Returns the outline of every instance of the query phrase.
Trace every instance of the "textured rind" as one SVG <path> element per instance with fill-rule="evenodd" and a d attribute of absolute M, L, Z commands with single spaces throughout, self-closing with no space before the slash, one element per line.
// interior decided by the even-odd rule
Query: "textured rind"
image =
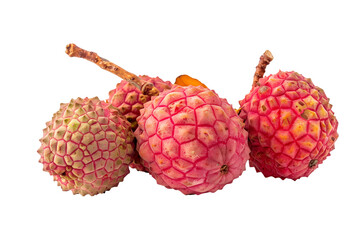
<path fill-rule="evenodd" d="M 136 123 L 136 119 L 140 114 L 140 109 L 142 109 L 144 103 L 149 101 L 151 98 L 150 96 L 142 94 L 141 91 L 132 84 L 124 80 L 117 84 L 116 88 L 109 92 L 109 98 L 108 102 L 119 109 L 120 111 L 127 119 L 133 126 L 134 131 L 137 126 Z M 173 85 L 168 81 L 165 82 L 158 77 L 154 78 L 144 75 L 142 76 L 138 76 L 142 79 L 153 84 L 160 92 L 170 89 Z"/>
<path fill-rule="evenodd" d="M 289 178 L 295 180 L 303 177 L 307 177 L 330 155 L 330 151 L 334 149 L 334 144 L 338 136 L 337 130 L 338 122 L 336 119 L 329 103 L 329 99 L 321 88 L 315 86 L 309 78 L 306 78 L 295 72 L 284 72 L 280 71 L 276 74 L 260 79 L 258 86 L 254 87 L 251 91 L 244 99 L 239 102 L 241 106 L 241 111 L 239 116 L 245 120 L 245 127 L 249 133 L 249 145 L 251 150 L 250 157 L 250 166 L 255 167 L 256 171 L 262 172 L 265 177 L 271 176 L 282 179 Z"/>
<path fill-rule="evenodd" d="M 120 115 L 116 109 L 101 101 L 97 98 L 79 98 L 75 100 L 73 99 L 67 104 L 61 104 L 60 110 L 54 114 L 52 120 L 46 123 L 46 127 L 43 131 L 43 136 L 40 140 L 41 146 L 38 151 L 41 156 L 39 162 L 43 164 L 43 170 L 49 173 L 64 191 L 70 190 L 75 194 L 88 195 L 94 195 L 99 193 L 103 193 L 113 187 L 117 186 L 129 172 L 129 165 L 134 153 L 133 134 L 131 130 L 130 125 L 123 116 Z"/>
<path fill-rule="evenodd" d="M 231 106 L 225 99 L 221 99 L 215 92 L 199 86 L 189 86 L 185 87 L 175 86 L 170 90 L 162 93 L 145 104 L 138 119 L 139 126 L 135 132 L 137 140 L 137 149 L 143 162 L 142 163 L 146 170 L 156 179 L 157 183 L 166 187 L 179 190 L 185 194 L 199 194 L 217 191 L 241 175 L 245 168 L 245 164 L 249 157 L 249 149 L 247 141 L 247 133 L 244 129 L 244 125 Z"/>
<path fill-rule="evenodd" d="M 140 114 L 140 109 L 144 108 L 144 103 L 150 101 L 151 97 L 147 95 L 142 94 L 142 92 L 132 84 L 126 81 L 127 80 L 123 80 L 117 84 L 116 88 L 109 92 L 109 97 L 108 102 L 113 106 L 118 108 L 119 110 L 126 118 L 131 124 L 133 130 L 137 129 L 137 124 L 136 119 Z M 158 77 L 152 78 L 146 75 L 141 75 L 140 78 L 145 81 L 150 82 L 161 92 L 165 90 L 171 89 L 172 85 L 169 81 L 164 81 Z M 130 167 L 134 168 L 140 171 L 147 171 L 140 163 L 141 160 L 137 153 L 134 155 L 132 163 L 131 162 Z"/>

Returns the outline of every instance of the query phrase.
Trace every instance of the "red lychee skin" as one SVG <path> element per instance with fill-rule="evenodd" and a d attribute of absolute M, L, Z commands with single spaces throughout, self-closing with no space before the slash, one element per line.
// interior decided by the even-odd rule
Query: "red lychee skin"
<path fill-rule="evenodd" d="M 109 92 L 109 97 L 108 102 L 112 105 L 120 110 L 121 114 L 125 116 L 132 125 L 133 129 L 135 130 L 137 126 L 136 122 L 136 118 L 140 115 L 140 109 L 142 109 L 144 103 L 149 101 L 151 98 L 150 96 L 142 94 L 142 92 L 132 84 L 124 80 L 117 84 L 116 88 Z M 152 83 L 160 92 L 171 89 L 172 85 L 169 81 L 164 81 L 158 77 L 154 78 L 144 75 L 139 77 L 143 80 Z"/>
<path fill-rule="evenodd" d="M 135 130 L 137 126 L 136 118 L 140 115 L 140 109 L 144 108 L 144 103 L 148 102 L 151 98 L 150 96 L 142 94 L 142 92 L 132 84 L 124 80 L 117 84 L 116 88 L 109 92 L 109 97 L 108 102 L 119 109 L 120 111 L 132 125 L 132 129 Z M 143 76 L 138 76 L 143 80 L 152 83 L 160 92 L 171 89 L 172 85 L 169 81 L 164 81 L 158 77 L 152 78 L 146 75 L 141 75 Z M 146 169 L 142 166 L 140 157 L 135 153 L 130 167 L 137 169 L 139 171 L 146 171 Z"/>
<path fill-rule="evenodd" d="M 306 78 L 295 72 L 284 72 L 280 71 L 276 74 L 260 79 L 258 86 L 254 87 L 248 95 L 244 99 L 240 101 L 241 108 L 240 117 L 245 120 L 245 128 L 249 133 L 249 145 L 251 150 L 250 157 L 250 166 L 255 167 L 257 172 L 262 172 L 265 177 L 271 176 L 283 179 L 287 178 L 295 180 L 303 177 L 307 177 L 330 155 L 330 151 L 334 149 L 334 143 L 338 137 L 337 131 L 338 123 L 335 117 L 328 99 L 323 90 L 315 86 L 309 78 Z"/>
<path fill-rule="evenodd" d="M 39 162 L 43 164 L 43 170 L 49 173 L 64 191 L 70 190 L 75 194 L 88 195 L 94 195 L 99 193 L 103 193 L 113 187 L 117 186 L 129 172 L 129 164 L 134 154 L 133 134 L 131 130 L 129 122 L 115 110 L 97 98 L 79 98 L 67 104 L 62 104 L 60 109 L 46 125 L 43 136 L 40 140 L 41 146 L 38 151 L 41 156 Z"/>
<path fill-rule="evenodd" d="M 244 129 L 244 125 L 231 106 L 225 99 L 221 99 L 215 92 L 200 86 L 189 86 L 185 87 L 175 86 L 170 90 L 163 92 L 158 96 L 145 104 L 138 119 L 139 126 L 135 132 L 137 140 L 137 149 L 143 161 L 143 165 L 156 180 L 160 184 L 166 187 L 179 190 L 185 194 L 200 194 L 219 190 L 242 174 L 249 156 L 249 150 L 247 142 L 247 133 Z"/>

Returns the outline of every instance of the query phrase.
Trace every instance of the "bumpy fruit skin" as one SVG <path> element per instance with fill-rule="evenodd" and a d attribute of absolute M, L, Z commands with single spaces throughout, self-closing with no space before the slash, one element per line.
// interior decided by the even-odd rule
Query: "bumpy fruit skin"
<path fill-rule="evenodd" d="M 249 145 L 251 150 L 250 157 L 250 166 L 255 167 L 256 171 L 262 172 L 265 177 L 271 176 L 283 179 L 288 178 L 295 180 L 302 177 L 307 177 L 330 155 L 330 151 L 334 149 L 334 143 L 338 137 L 337 131 L 338 123 L 335 117 L 328 99 L 323 90 L 313 84 L 311 80 L 295 72 L 284 72 L 280 71 L 276 74 L 260 79 L 258 86 L 254 87 L 248 95 L 244 99 L 240 101 L 241 109 L 240 115 L 245 121 L 245 127 L 249 132 Z"/>
<path fill-rule="evenodd" d="M 221 99 L 215 92 L 199 86 L 189 86 L 185 87 L 175 86 L 169 91 L 165 91 L 151 101 L 145 104 L 138 119 L 139 128 L 134 132 L 137 139 L 137 149 L 143 161 L 143 165 L 156 180 L 160 184 L 166 187 L 179 190 L 185 194 L 200 194 L 219 190 L 242 174 L 249 156 L 249 149 L 247 141 L 247 133 L 244 129 L 244 125 L 231 106 L 225 99 Z"/>
<path fill-rule="evenodd" d="M 131 124 L 133 131 L 138 127 L 136 119 L 140 114 L 140 109 L 144 108 L 144 103 L 148 102 L 151 98 L 150 96 L 142 94 L 142 92 L 132 84 L 124 80 L 117 84 L 116 88 L 109 92 L 109 97 L 108 102 L 113 106 L 118 108 L 119 110 L 126 118 Z M 148 82 L 151 82 L 160 92 L 171 89 L 172 85 L 169 81 L 164 81 L 158 77 L 152 78 L 146 75 L 140 76 L 140 78 Z M 139 158 L 138 153 L 134 154 L 132 164 L 131 162 L 130 167 L 137 169 L 139 171 L 146 171 L 146 169 L 142 166 L 140 156 Z"/>
<path fill-rule="evenodd" d="M 129 123 L 118 112 L 97 98 L 79 98 L 75 100 L 73 99 L 67 104 L 61 104 L 60 110 L 54 114 L 52 120 L 46 123 L 46 127 L 43 131 L 43 136 L 40 140 L 41 146 L 38 151 L 41 156 L 39 162 L 43 164 L 43 170 L 50 173 L 61 188 L 65 191 L 71 190 L 75 194 L 88 195 L 94 195 L 99 193 L 103 193 L 113 187 L 117 186 L 129 172 L 129 165 L 134 151 L 133 136 Z"/>
<path fill-rule="evenodd" d="M 151 98 L 150 96 L 142 94 L 141 91 L 132 84 L 124 80 L 117 84 L 116 88 L 109 92 L 109 98 L 108 102 L 112 105 L 118 108 L 120 111 L 132 125 L 133 130 L 135 130 L 137 126 L 136 118 L 140 115 L 140 109 L 142 109 L 145 102 L 148 102 Z M 152 78 L 148 76 L 144 75 L 142 76 L 138 76 L 142 79 L 148 82 L 150 82 L 161 92 L 165 90 L 171 89 L 172 85 L 169 81 L 164 81 L 159 78 L 160 77 Z"/>

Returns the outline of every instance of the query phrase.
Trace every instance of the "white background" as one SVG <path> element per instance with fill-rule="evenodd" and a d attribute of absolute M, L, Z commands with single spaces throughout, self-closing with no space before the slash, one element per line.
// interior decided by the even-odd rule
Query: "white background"
<path fill-rule="evenodd" d="M 330 239 L 360 239 L 359 227 L 360 223 L 359 171 L 360 167 L 359 146 L 360 48 L 359 25 L 360 19 L 358 1 L 106 1 L 1 1 L 0 6 L 0 82 L 1 109 L 0 114 L 0 185 L 0 239 Z M 241 177 L 220 191 L 196 196 L 186 196 L 175 190 L 169 190 L 157 184 L 149 175 L 133 170 L 117 188 L 95 197 L 74 195 L 70 192 L 63 192 L 42 169 L 37 152 L 45 123 L 59 108 L 60 102 L 69 102 L 70 98 L 99 96 L 103 100 L 120 79 L 85 60 L 70 58 L 64 53 L 66 44 L 71 42 L 97 53 L 136 74 L 144 74 L 172 81 L 179 75 L 185 73 L 201 80 L 236 107 L 238 103 L 250 89 L 253 74 L 260 55 L 267 49 L 271 50 L 275 58 L 267 70 L 267 74 L 274 73 L 280 69 L 285 71 L 294 70 L 312 79 L 315 84 L 323 88 L 333 104 L 333 109 L 339 122 L 339 137 L 332 155 L 309 177 L 296 181 L 265 178 L 249 166 Z"/>

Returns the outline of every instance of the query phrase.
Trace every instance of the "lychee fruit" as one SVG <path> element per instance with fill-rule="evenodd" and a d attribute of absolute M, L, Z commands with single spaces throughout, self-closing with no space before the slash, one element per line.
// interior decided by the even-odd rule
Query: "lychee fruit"
<path fill-rule="evenodd" d="M 255 74 L 252 90 L 240 103 L 241 107 L 239 116 L 245 120 L 245 129 L 249 131 L 250 161 L 250 166 L 255 167 L 256 171 L 262 172 L 265 177 L 271 176 L 283 179 L 287 178 L 295 180 L 300 178 L 309 176 L 327 157 L 334 148 L 334 144 L 338 137 L 337 129 L 338 122 L 334 115 L 329 99 L 321 88 L 314 85 L 310 78 L 306 78 L 300 74 L 292 71 L 288 72 L 279 71 L 278 73 L 263 77 L 266 67 L 274 57 L 267 50 L 261 58 Z"/>
<path fill-rule="evenodd" d="M 119 113 L 117 109 L 101 101 L 97 98 L 78 98 L 66 104 L 61 104 L 60 110 L 54 114 L 52 120 L 46 123 L 46 127 L 43 131 L 43 136 L 40 140 L 41 146 L 38 151 L 41 156 L 39 162 L 43 164 L 43 170 L 49 173 L 64 191 L 70 190 L 75 194 L 88 195 L 93 195 L 104 192 L 119 184 L 129 172 L 129 166 L 134 152 L 133 135 L 129 122 Z"/>
<path fill-rule="evenodd" d="M 132 129 L 135 130 L 137 127 L 136 119 L 140 114 L 139 110 L 143 108 L 143 104 L 151 99 L 151 97 L 142 93 L 136 86 L 132 84 L 125 80 L 123 80 L 117 84 L 116 88 L 109 92 L 109 97 L 108 101 L 112 106 L 117 107 L 120 111 L 132 125 Z M 158 77 L 154 78 L 144 75 L 139 77 L 144 81 L 152 83 L 157 89 L 161 92 L 165 90 L 171 89 L 172 85 L 169 81 L 164 81 Z"/>
<path fill-rule="evenodd" d="M 137 149 L 143 161 L 143 167 L 156 179 L 157 183 L 169 188 L 179 190 L 185 194 L 200 194 L 219 190 L 242 174 L 249 156 L 249 149 L 247 141 L 247 133 L 244 129 L 244 124 L 228 102 L 218 96 L 215 92 L 201 86 L 191 86 L 183 87 L 174 85 L 172 89 L 161 93 L 150 101 L 144 104 L 144 109 L 140 110 L 141 115 L 137 120 L 139 125 L 135 132 L 137 140 Z"/>
<path fill-rule="evenodd" d="M 115 64 L 99 56 L 94 52 L 90 52 L 77 46 L 73 43 L 66 46 L 66 53 L 71 57 L 76 57 L 85 59 L 94 63 L 101 68 L 110 72 L 118 76 L 123 80 L 117 85 L 116 89 L 109 91 L 109 99 L 105 101 L 112 106 L 117 108 L 120 113 L 126 117 L 126 118 L 131 124 L 132 129 L 135 130 L 137 126 L 136 118 L 140 115 L 139 110 L 143 108 L 143 104 L 151 99 L 152 96 L 158 95 L 159 91 L 163 91 L 171 88 L 172 84 L 168 81 L 165 82 L 158 77 L 152 78 L 145 75 L 139 76 L 129 72 Z M 140 171 L 145 171 L 144 167 L 140 164 L 140 158 L 135 151 L 130 167 L 134 168 Z"/>

